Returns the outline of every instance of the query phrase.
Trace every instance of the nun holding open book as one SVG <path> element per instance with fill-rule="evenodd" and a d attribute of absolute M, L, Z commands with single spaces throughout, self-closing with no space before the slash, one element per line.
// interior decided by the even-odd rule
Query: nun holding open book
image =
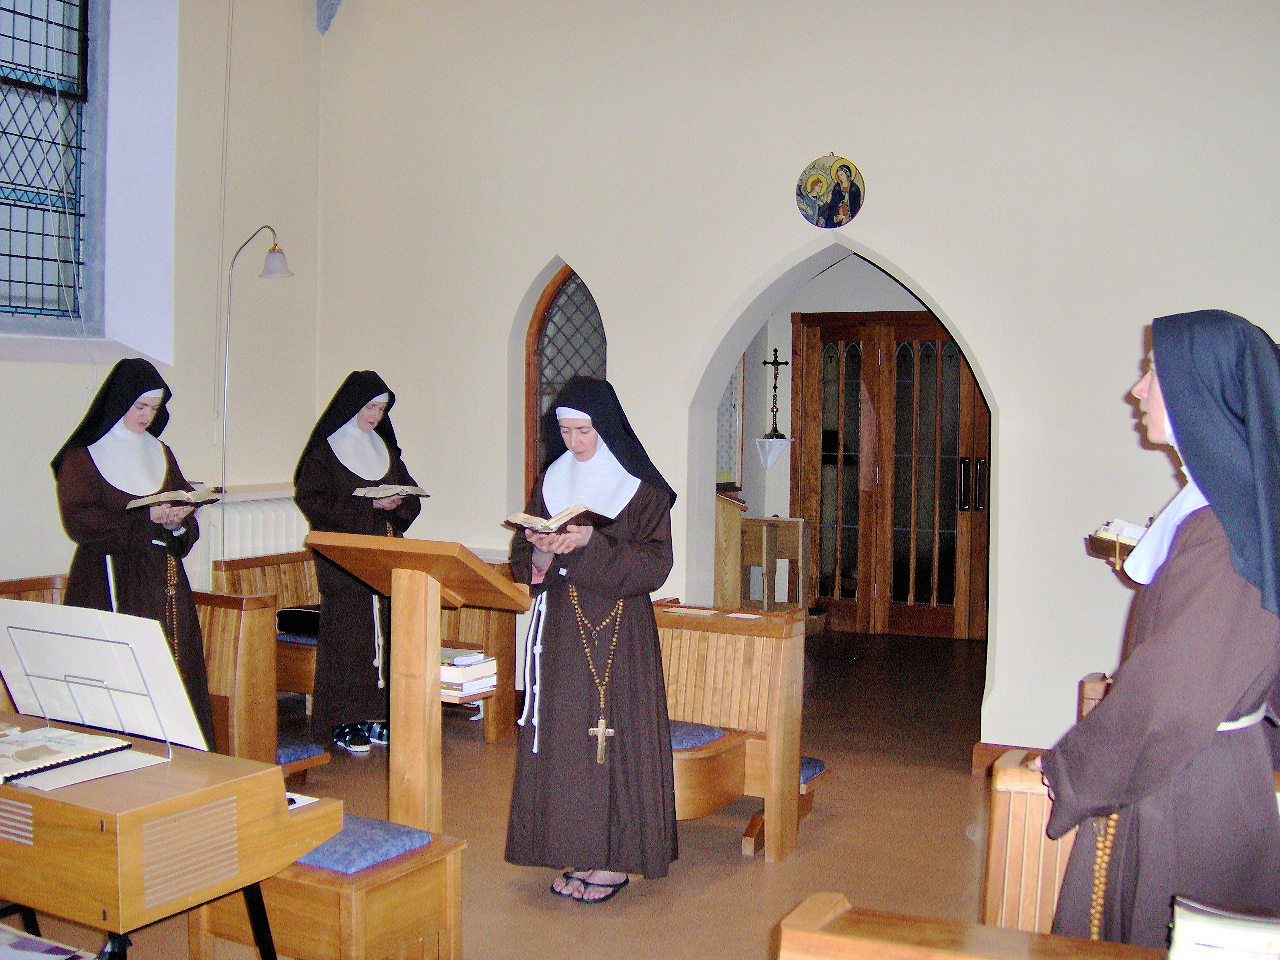
<path fill-rule="evenodd" d="M 625 888 L 631 874 L 663 878 L 677 853 L 671 746 L 660 650 L 650 594 L 662 586 L 672 566 L 671 507 L 676 497 L 634 433 L 609 382 L 580 376 L 564 386 L 544 420 L 550 463 L 536 483 L 526 514 L 549 518 L 579 505 L 609 522 L 570 522 L 558 531 L 544 532 L 521 526 L 513 536 L 510 561 L 514 580 L 529 584 L 534 600 L 524 670 L 525 710 L 521 722 L 505 859 L 515 864 L 555 868 L 552 893 L 585 904 L 601 904 Z"/>
<path fill-rule="evenodd" d="M 389 414 L 396 397 L 377 372 L 366 370 L 349 373 L 317 421 L 295 470 L 295 500 L 313 530 L 400 538 L 421 512 L 420 489 L 404 464 Z M 367 753 L 372 743 L 388 743 L 390 606 L 389 602 L 330 559 L 316 555 L 316 571 L 321 597 L 311 725 L 313 737 L 354 753 Z"/>
<path fill-rule="evenodd" d="M 68 535 L 76 544 L 64 599 L 66 604 L 155 619 L 161 624 L 196 716 L 210 748 L 215 745 L 200 625 L 182 560 L 200 537 L 194 505 L 167 501 L 131 507 L 133 501 L 168 492 L 190 492 L 193 488 L 183 475 L 171 450 L 159 438 L 168 422 L 171 390 L 153 365 L 144 359 L 132 358 L 119 361 L 102 384 L 83 420 L 52 460 L 62 521 Z"/>

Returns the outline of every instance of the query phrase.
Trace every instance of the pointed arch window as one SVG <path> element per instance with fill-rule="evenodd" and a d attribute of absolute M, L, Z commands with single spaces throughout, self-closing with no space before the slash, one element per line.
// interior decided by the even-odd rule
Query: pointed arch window
<path fill-rule="evenodd" d="M 562 386 L 575 374 L 606 378 L 607 344 L 602 320 L 595 301 L 586 285 L 567 264 L 551 280 L 535 308 L 526 341 L 525 455 L 525 488 L 530 490 L 545 459 L 545 439 L 541 435 L 541 418 Z"/>

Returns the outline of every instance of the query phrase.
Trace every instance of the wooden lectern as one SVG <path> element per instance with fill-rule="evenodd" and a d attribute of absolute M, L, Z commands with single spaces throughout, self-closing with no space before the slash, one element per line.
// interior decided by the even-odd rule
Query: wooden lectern
<path fill-rule="evenodd" d="M 503 577 L 463 545 L 456 543 L 313 531 L 305 540 L 307 546 L 340 566 L 379 593 L 390 596 L 392 605 L 390 689 L 389 820 L 437 834 L 442 831 L 441 722 L 439 664 L 442 607 L 455 608 L 466 606 L 515 611 L 527 610 L 530 602 L 526 589 Z"/>

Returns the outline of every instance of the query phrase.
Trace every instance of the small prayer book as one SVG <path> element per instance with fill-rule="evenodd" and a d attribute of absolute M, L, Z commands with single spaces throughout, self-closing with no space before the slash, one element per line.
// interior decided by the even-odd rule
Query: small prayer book
<path fill-rule="evenodd" d="M 514 529 L 526 528 L 541 533 L 555 533 L 560 532 L 569 525 L 578 525 L 600 527 L 613 523 L 612 519 L 594 512 L 581 504 L 575 504 L 560 511 L 550 518 L 542 518 L 519 512 L 511 515 L 504 521 L 504 525 Z"/>
<path fill-rule="evenodd" d="M 130 749 L 132 745 L 127 741 L 117 738 L 49 727 L 26 730 L 12 728 L 0 733 L 0 783 L 93 757 Z"/>
<path fill-rule="evenodd" d="M 429 497 L 429 493 L 419 486 L 391 484 L 384 484 L 376 486 L 358 488 L 353 491 L 353 495 L 373 499 L 380 499 L 393 496 L 416 496 L 424 498 Z"/>
<path fill-rule="evenodd" d="M 1092 556 L 1111 562 L 1117 569 L 1145 533 L 1147 528 L 1122 520 L 1110 520 L 1105 522 L 1086 539 L 1087 552 Z"/>
<path fill-rule="evenodd" d="M 210 487 L 189 491 L 178 490 L 161 492 L 132 500 L 125 505 L 127 509 L 165 503 L 192 505 L 197 506 L 217 501 L 221 498 L 221 489 L 214 487 Z"/>

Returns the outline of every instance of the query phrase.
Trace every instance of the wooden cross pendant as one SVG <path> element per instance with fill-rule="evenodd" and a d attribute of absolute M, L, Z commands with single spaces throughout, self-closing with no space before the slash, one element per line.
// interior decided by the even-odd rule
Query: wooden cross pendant
<path fill-rule="evenodd" d="M 611 728 L 607 728 L 605 722 L 605 717 L 601 715 L 596 726 L 588 729 L 588 734 L 596 737 L 598 742 L 597 751 L 597 763 L 603 764 L 605 760 L 606 737 L 614 737 L 615 731 Z"/>

